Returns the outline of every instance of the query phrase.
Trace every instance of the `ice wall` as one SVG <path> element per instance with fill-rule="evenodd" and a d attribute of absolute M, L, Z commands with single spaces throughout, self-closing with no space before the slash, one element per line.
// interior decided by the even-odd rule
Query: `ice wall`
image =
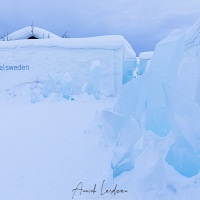
<path fill-rule="evenodd" d="M 120 132 L 119 139 L 113 152 L 113 157 L 111 162 L 111 166 L 113 170 L 113 176 L 114 178 L 118 176 L 122 173 L 133 169 L 135 164 L 134 155 L 134 146 L 139 139 L 141 138 L 142 134 L 142 133 L 138 124 L 134 118 L 129 118 L 124 125 L 119 131 Z"/>
<path fill-rule="evenodd" d="M 153 52 L 141 52 L 139 55 L 139 63 L 138 68 L 137 75 L 142 75 L 146 70 L 148 61 L 150 61 L 153 56 Z"/>
<path fill-rule="evenodd" d="M 71 87 L 71 94 L 80 94 L 82 86 L 90 80 L 90 66 L 95 60 L 99 60 L 101 62 L 102 70 L 102 78 L 101 91 L 104 96 L 117 96 L 121 94 L 123 66 L 122 65 L 124 59 L 135 59 L 135 53 L 125 39 L 121 36 L 103 36 L 99 37 L 80 39 L 65 39 L 55 38 L 43 40 L 27 40 L 5 41 L 1 41 L 0 54 L 0 90 L 4 90 L 12 88 L 24 83 L 30 83 L 37 79 L 45 83 L 48 79 L 48 73 L 52 74 L 57 80 L 61 81 L 65 72 L 70 72 L 73 80 Z"/>
<path fill-rule="evenodd" d="M 123 84 L 124 84 L 128 82 L 134 78 L 134 75 L 133 74 L 136 69 L 137 63 L 136 59 L 125 59 L 123 62 Z"/>
<path fill-rule="evenodd" d="M 200 109 L 199 105 L 187 97 L 171 87 L 165 86 L 165 90 L 167 102 L 168 102 L 171 115 L 172 130 L 176 137 L 176 139 L 174 143 L 171 147 L 166 158 L 167 162 L 183 175 L 189 177 L 196 175 L 200 169 L 200 132 L 199 134 L 200 126 L 199 122 L 200 118 Z"/>
<path fill-rule="evenodd" d="M 36 77 L 42 81 L 48 80 L 48 73 L 50 73 L 58 79 L 61 80 L 63 75 L 67 72 L 70 72 L 74 82 L 72 86 L 72 94 L 80 94 L 82 85 L 86 83 L 89 79 L 90 75 L 90 66 L 93 61 L 97 59 L 101 61 L 103 70 L 103 77 L 104 75 L 102 90 L 104 95 L 110 96 L 115 94 L 114 87 L 115 86 L 114 79 L 114 67 L 122 68 L 121 63 L 116 63 L 114 66 L 114 55 L 119 56 L 122 63 L 122 55 L 120 49 L 115 51 L 113 50 L 106 50 L 96 49 L 92 50 L 86 49 L 73 49 L 51 48 L 33 48 L 29 49 L 25 49 L 3 50 L 0 57 L 1 59 L 1 65 L 16 66 L 22 65 L 29 66 L 29 70 L 12 70 L 0 71 L 0 77 L 1 89 L 5 89 L 14 87 L 21 83 L 33 81 Z M 116 81 L 122 82 L 122 77 L 121 80 Z"/>
<path fill-rule="evenodd" d="M 96 98 L 95 99 L 99 100 L 100 99 L 101 91 L 102 73 L 102 69 L 100 61 L 96 60 L 92 62 L 90 70 L 90 76 L 89 81 L 86 86 L 85 91 L 86 92 L 90 95 L 92 95 Z"/>
<path fill-rule="evenodd" d="M 153 57 L 151 61 L 150 72 L 150 80 L 148 85 L 147 104 L 146 126 L 147 130 L 150 130 L 161 136 L 167 135 L 171 130 L 167 107 L 162 85 L 164 83 L 171 85 L 176 88 L 177 82 L 177 73 L 179 65 L 183 57 L 185 37 L 184 31 L 180 30 L 175 30 L 166 38 L 157 44 L 154 53 Z"/>
<path fill-rule="evenodd" d="M 113 155 L 110 159 L 110 166 L 113 179 L 111 181 L 115 182 L 122 181 L 131 191 L 130 199 L 142 200 L 163 199 L 189 199 L 192 194 L 195 200 L 199 198 L 200 152 L 200 109 L 199 104 L 200 94 L 199 90 L 200 86 L 199 69 L 199 55 L 196 47 L 186 50 L 185 47 L 185 32 L 181 30 L 175 30 L 166 38 L 157 44 L 150 66 L 149 71 L 138 77 L 125 83 L 122 87 L 122 96 L 113 107 L 103 111 L 95 123 L 95 130 L 91 133 L 100 134 L 102 140 L 113 149 Z"/>
<path fill-rule="evenodd" d="M 185 48 L 185 53 L 184 58 L 181 63 L 179 67 L 178 74 L 178 78 L 177 82 L 178 86 L 178 90 L 182 93 L 196 102 L 200 105 L 200 69 L 200 33 L 199 35 L 200 29 L 200 17 L 194 24 L 193 26 L 186 31 Z"/>
<path fill-rule="evenodd" d="M 177 89 L 182 93 L 196 102 L 200 105 L 200 82 L 200 59 L 197 58 L 199 57 L 191 57 L 186 54 L 184 58 L 180 64 L 178 71 L 177 82 Z"/>

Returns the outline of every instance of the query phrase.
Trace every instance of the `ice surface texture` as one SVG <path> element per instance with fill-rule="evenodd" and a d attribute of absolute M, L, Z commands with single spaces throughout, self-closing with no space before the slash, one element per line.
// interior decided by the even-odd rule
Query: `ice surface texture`
<path fill-rule="evenodd" d="M 148 131 L 150 131 L 160 137 L 166 137 L 170 132 L 174 138 L 174 142 L 165 148 L 166 156 L 157 152 L 158 158 L 162 155 L 162 159 L 157 162 L 165 174 L 163 167 L 159 164 L 164 162 L 164 160 L 183 176 L 190 177 L 197 175 L 200 169 L 200 109 L 199 105 L 200 79 L 199 56 L 194 53 L 194 49 L 185 50 L 185 32 L 181 30 L 175 30 L 166 38 L 157 44 L 151 62 L 149 72 L 126 83 L 123 87 L 122 97 L 114 107 L 114 111 L 122 114 L 127 121 L 132 117 L 136 120 L 139 126 L 143 131 L 142 135 Z M 133 130 L 128 134 L 123 134 L 123 139 L 119 138 L 112 162 L 112 166 L 115 177 L 132 168 L 140 170 L 144 169 L 144 166 L 136 167 L 139 162 L 146 162 L 146 158 L 143 159 L 144 150 L 148 147 L 141 147 L 139 154 L 136 152 L 139 140 L 135 143 L 130 143 L 129 139 L 131 134 L 133 135 L 138 131 Z M 139 182 L 137 182 L 139 188 L 144 188 L 145 179 L 151 175 L 146 175 L 140 186 Z M 125 151 L 122 146 L 131 147 Z M 137 180 L 142 181 L 142 175 Z M 153 173 L 153 169 L 148 173 Z M 155 178 L 155 174 L 151 177 Z M 132 156 L 137 154 L 137 156 Z"/>
<path fill-rule="evenodd" d="M 176 87 L 176 83 L 177 71 L 182 58 L 183 58 L 184 46 L 185 37 L 184 36 L 184 31 L 180 30 L 175 30 L 166 38 L 157 44 L 155 50 L 153 57 L 151 61 L 150 72 L 150 80 L 148 86 L 147 103 L 147 107 L 146 126 L 147 130 L 150 130 L 161 136 L 167 135 L 171 130 L 168 113 L 167 112 L 167 107 L 162 85 L 164 83 L 166 83 L 175 87 Z"/>
<path fill-rule="evenodd" d="M 90 95 L 92 95 L 96 98 L 95 99 L 99 100 L 100 98 L 101 92 L 102 76 L 102 68 L 101 64 L 99 60 L 96 60 L 92 62 L 90 70 L 90 75 L 88 84 L 86 85 L 85 92 L 86 92 Z"/>
<path fill-rule="evenodd" d="M 171 119 L 173 127 L 172 130 L 175 135 L 176 133 L 176 141 L 171 147 L 169 151 L 167 156 L 166 161 L 171 165 L 180 173 L 185 176 L 190 177 L 195 175 L 199 172 L 200 168 L 200 123 L 199 124 L 200 118 L 200 108 L 198 104 L 191 100 L 174 89 L 169 87 L 165 86 L 166 96 L 171 114 L 172 114 Z"/>
<path fill-rule="evenodd" d="M 124 84 L 128 82 L 134 78 L 133 75 L 133 73 L 136 69 L 137 62 L 136 59 L 127 59 L 123 61 L 123 84 Z"/>
<path fill-rule="evenodd" d="M 126 171 L 128 171 L 134 168 L 134 159 L 133 148 L 135 144 L 140 138 L 142 135 L 141 131 L 137 123 L 134 118 L 130 118 L 129 120 L 125 120 L 127 121 L 121 129 L 120 132 L 119 140 L 118 141 L 115 149 L 113 153 L 113 158 L 111 164 L 111 166 L 113 170 L 113 176 L 114 178 L 118 176 L 122 173 Z"/>

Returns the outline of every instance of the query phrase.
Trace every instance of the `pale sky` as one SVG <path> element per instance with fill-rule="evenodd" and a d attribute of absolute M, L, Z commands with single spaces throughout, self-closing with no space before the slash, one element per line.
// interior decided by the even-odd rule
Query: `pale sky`
<path fill-rule="evenodd" d="M 154 50 L 156 43 L 168 35 L 174 28 L 180 28 L 187 30 L 200 16 L 200 0 L 116 0 L 50 0 L 46 1 L 38 0 L 28 1 L 22 0 L 0 0 L 0 34 L 2 35 L 6 32 L 11 33 L 26 26 L 30 26 L 33 21 L 35 26 L 43 28 L 61 36 L 66 30 L 71 38 L 78 37 L 86 37 L 102 35 L 119 34 L 125 37 L 137 53 L 144 51 Z"/>

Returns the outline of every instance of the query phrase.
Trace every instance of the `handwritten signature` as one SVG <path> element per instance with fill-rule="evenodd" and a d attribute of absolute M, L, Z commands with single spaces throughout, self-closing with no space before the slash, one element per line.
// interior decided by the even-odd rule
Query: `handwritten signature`
<path fill-rule="evenodd" d="M 91 193 L 93 196 L 95 193 L 99 193 L 101 196 L 106 195 L 116 195 L 122 193 L 122 194 L 127 193 L 128 193 L 128 190 L 120 189 L 118 189 L 118 185 L 116 184 L 114 188 L 110 189 L 105 189 L 105 181 L 104 179 L 101 185 L 100 191 L 97 190 L 97 184 L 93 184 L 95 185 L 90 189 L 85 189 L 83 186 L 83 182 L 81 182 L 77 185 L 78 186 L 71 191 L 73 192 L 72 199 L 74 199 L 75 195 L 78 195 L 79 193 L 80 197 L 83 193 Z"/>

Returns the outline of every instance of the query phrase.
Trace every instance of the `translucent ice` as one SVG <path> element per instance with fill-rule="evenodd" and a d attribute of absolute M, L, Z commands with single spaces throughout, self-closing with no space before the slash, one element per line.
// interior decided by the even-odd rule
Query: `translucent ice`
<path fill-rule="evenodd" d="M 43 96 L 46 97 L 47 97 L 52 93 L 56 92 L 56 79 L 52 74 L 48 73 L 48 80 L 45 82 L 43 90 Z"/>
<path fill-rule="evenodd" d="M 133 80 L 133 73 L 136 68 L 137 61 L 135 60 L 137 59 L 127 59 L 123 61 L 123 84 L 124 84 L 131 80 L 132 78 Z"/>
<path fill-rule="evenodd" d="M 200 105 L 200 60 L 196 57 L 190 57 L 186 56 L 181 63 L 179 67 L 178 74 L 177 85 L 178 90 L 185 95 L 195 101 Z"/>
<path fill-rule="evenodd" d="M 63 77 L 61 81 L 61 92 L 63 96 L 63 98 L 67 99 L 71 99 L 70 94 L 71 96 L 71 91 L 72 79 L 71 74 L 68 72 L 66 72 Z"/>
<path fill-rule="evenodd" d="M 171 86 L 176 87 L 177 72 L 179 64 L 183 56 L 184 48 L 184 31 L 180 30 L 175 30 L 166 38 L 157 44 L 154 53 L 153 57 L 151 61 L 150 71 L 151 77 L 150 75 L 150 80 L 148 84 L 147 105 L 146 122 L 146 129 L 154 132 L 160 136 L 164 136 L 168 134 L 171 130 L 169 118 L 167 110 L 167 106 L 165 100 L 164 91 L 163 93 L 162 83 L 167 83 Z"/>
<path fill-rule="evenodd" d="M 155 48 L 154 54 L 151 60 L 151 63 L 150 70 L 160 77 L 161 77 L 162 82 L 165 82 L 175 87 L 176 86 L 176 82 L 177 72 L 179 65 L 183 57 L 185 40 L 185 32 L 182 30 L 177 29 L 171 32 L 168 37 L 158 43 L 157 44 Z"/>
<path fill-rule="evenodd" d="M 115 112 L 110 111 L 106 110 L 103 110 L 105 111 L 102 111 L 100 119 L 101 128 L 105 131 L 104 132 L 105 137 L 109 138 L 110 142 L 111 141 L 117 142 L 117 140 L 120 134 L 120 132 L 123 126 L 124 126 L 125 120 L 124 116 Z"/>
<path fill-rule="evenodd" d="M 139 139 L 142 135 L 142 133 L 135 119 L 134 118 L 130 118 L 132 119 L 126 120 L 126 123 L 120 131 L 120 136 L 115 149 L 113 153 L 113 158 L 111 164 L 111 166 L 113 170 L 113 177 L 117 177 L 118 176 L 122 173 L 126 171 L 128 171 L 134 168 L 134 145 Z"/>
<path fill-rule="evenodd" d="M 162 85 L 162 79 L 154 73 L 151 73 L 149 84 L 150 88 L 148 90 L 146 104 L 147 108 L 146 113 L 146 121 L 145 125 L 147 130 L 150 130 L 160 136 L 166 136 L 171 130 L 170 120 L 169 117 L 166 102 Z"/>
<path fill-rule="evenodd" d="M 176 139 L 176 141 L 172 145 L 167 155 L 166 160 L 168 163 L 169 164 L 173 166 L 179 173 L 187 177 L 190 177 L 195 175 L 199 172 L 200 168 L 200 160 L 199 156 L 192 148 L 183 138 L 180 137 Z"/>
<path fill-rule="evenodd" d="M 36 80 L 31 83 L 30 86 L 31 99 L 31 103 L 35 103 L 40 101 L 42 88 L 41 85 L 40 81 L 36 79 Z"/>
<path fill-rule="evenodd" d="M 145 75 L 138 77 L 134 79 L 127 83 L 128 84 L 123 85 L 122 93 L 121 108 L 123 104 L 123 113 L 125 117 L 129 117 L 130 115 L 134 116 L 138 123 L 140 123 L 142 119 L 142 116 L 146 108 L 146 104 L 147 88 L 149 80 L 149 76 L 150 75 L 146 74 Z"/>
<path fill-rule="evenodd" d="M 142 52 L 141 54 L 140 52 L 139 59 L 138 71 L 137 73 L 138 75 L 142 75 L 146 70 L 147 65 L 148 61 L 152 58 L 153 54 L 153 52 Z"/>
<path fill-rule="evenodd" d="M 144 72 L 146 68 L 146 65 L 148 60 L 143 60 L 145 59 L 142 60 L 141 58 L 140 63 L 138 67 L 138 70 L 137 74 L 140 75 L 142 75 Z"/>
<path fill-rule="evenodd" d="M 102 79 L 101 81 L 101 79 L 102 69 L 100 61 L 96 60 L 92 62 L 90 70 L 90 75 L 89 82 L 86 88 L 86 90 L 91 96 L 91 94 L 95 96 L 94 97 L 98 100 L 100 99 L 101 90 L 100 92 L 101 84 Z"/>
<path fill-rule="evenodd" d="M 173 132 L 177 135 L 182 137 L 191 145 L 195 152 L 200 153 L 200 109 L 199 105 L 176 90 L 172 88 L 165 85 L 164 88 L 165 88 L 166 98 L 169 105 L 170 111 L 172 116 L 171 116 L 173 127 Z"/>
<path fill-rule="evenodd" d="M 196 103 L 180 93 L 176 90 L 172 88 L 165 86 L 166 98 L 170 108 L 172 124 L 172 130 L 175 135 L 176 133 L 177 138 L 175 142 L 171 147 L 166 158 L 166 161 L 175 168 L 178 172 L 187 177 L 190 177 L 195 175 L 199 172 L 200 168 L 200 111 L 200 107 Z"/>
<path fill-rule="evenodd" d="M 161 197 L 159 199 L 159 195 L 161 195 L 165 186 L 165 182 L 166 180 L 165 176 L 164 165 L 158 151 L 155 146 L 155 144 L 152 140 L 146 147 L 137 160 L 135 164 L 134 172 L 135 176 L 135 186 L 134 188 L 137 199 L 143 199 L 147 200 L 160 199 Z"/>

